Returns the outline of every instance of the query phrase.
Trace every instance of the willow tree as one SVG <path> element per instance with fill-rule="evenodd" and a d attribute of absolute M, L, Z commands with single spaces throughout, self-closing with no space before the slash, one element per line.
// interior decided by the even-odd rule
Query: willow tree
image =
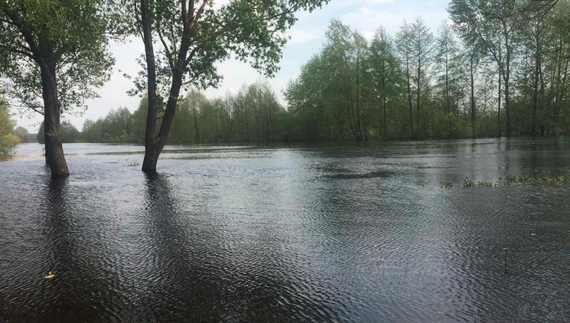
<path fill-rule="evenodd" d="M 92 88 L 101 86 L 109 78 L 108 71 L 113 61 L 107 52 L 105 31 L 106 27 L 104 18 L 100 12 L 104 0 L 0 0 L 0 75 L 5 83 L 6 95 L 23 107 L 44 115 L 44 128 L 46 161 L 50 168 L 52 177 L 60 177 L 69 175 L 67 164 L 64 156 L 60 131 L 60 119 L 61 113 L 71 108 L 81 106 L 85 99 L 96 96 Z"/>
<path fill-rule="evenodd" d="M 222 78 L 215 65 L 233 55 L 268 76 L 272 76 L 278 69 L 277 64 L 282 55 L 281 49 L 287 39 L 285 33 L 296 21 L 294 14 L 300 10 L 312 11 L 330 0 L 234 0 L 217 7 L 212 0 L 124 0 L 119 9 L 129 17 L 137 19 L 133 23 L 142 39 L 145 48 L 143 77 L 136 82 L 139 91 L 148 93 L 148 110 L 145 137 L 145 154 L 142 170 L 146 172 L 155 172 L 158 158 L 167 140 L 173 121 L 181 90 L 187 87 L 207 88 L 218 84 Z M 161 100 L 166 101 L 160 127 L 156 130 L 158 108 Z"/>

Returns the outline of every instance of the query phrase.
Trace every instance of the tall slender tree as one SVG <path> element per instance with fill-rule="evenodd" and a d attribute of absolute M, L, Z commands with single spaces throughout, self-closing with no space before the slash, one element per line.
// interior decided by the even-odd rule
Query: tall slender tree
<path fill-rule="evenodd" d="M 110 66 L 114 63 L 106 48 L 107 38 L 105 34 L 107 23 L 103 10 L 103 0 L 0 0 L 0 68 L 0 76 L 5 80 L 8 97 L 26 108 L 32 109 L 44 116 L 45 156 L 53 177 L 67 176 L 69 172 L 63 151 L 60 130 L 60 118 L 62 113 L 74 107 L 81 106 L 85 99 L 96 96 L 93 87 L 99 87 L 108 79 Z"/>
<path fill-rule="evenodd" d="M 408 112 L 409 118 L 410 134 L 413 139 L 417 136 L 414 130 L 413 105 L 412 84 L 413 66 L 414 62 L 412 43 L 412 33 L 411 26 L 405 21 L 396 35 L 396 45 L 400 59 L 402 62 L 402 69 L 406 82 Z"/>
<path fill-rule="evenodd" d="M 403 81 L 399 68 L 399 62 L 395 55 L 392 40 L 386 32 L 384 28 L 380 27 L 376 32 L 369 49 L 370 53 L 369 61 L 373 90 L 377 97 L 379 105 L 378 111 L 381 116 L 378 120 L 379 127 L 378 134 L 387 137 L 392 113 L 399 95 Z"/>
<path fill-rule="evenodd" d="M 180 1 L 160 0 L 137 0 L 134 6 L 128 0 L 124 0 L 123 6 L 117 6 L 116 11 L 130 17 L 145 45 L 144 76 L 138 83 L 140 92 L 147 91 L 149 104 L 145 136 L 145 155 L 142 168 L 144 172 L 156 172 L 157 161 L 166 142 L 174 118 L 179 97 L 184 86 L 203 88 L 217 85 L 221 79 L 216 69 L 216 63 L 229 58 L 232 54 L 269 76 L 273 75 L 278 69 L 277 63 L 281 56 L 281 48 L 286 42 L 284 32 L 296 22 L 294 14 L 301 9 L 311 11 L 328 2 L 328 0 L 302 0 L 298 1 L 264 0 L 235 0 L 215 8 L 212 0 L 184 0 Z M 163 97 L 166 102 L 162 119 L 158 132 L 156 127 L 159 102 Z M 158 53 L 154 48 L 158 42 Z M 130 9 L 134 11 L 124 12 Z"/>

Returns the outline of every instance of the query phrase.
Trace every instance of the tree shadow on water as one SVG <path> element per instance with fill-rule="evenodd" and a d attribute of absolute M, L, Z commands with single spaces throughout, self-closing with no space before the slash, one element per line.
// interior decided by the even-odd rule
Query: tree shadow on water
<path fill-rule="evenodd" d="M 145 316 L 161 321 L 177 322 L 184 321 L 219 321 L 220 306 L 215 306 L 219 301 L 222 286 L 214 279 L 207 267 L 211 262 L 210 254 L 215 253 L 209 245 L 209 241 L 191 219 L 191 214 L 183 209 L 184 203 L 178 193 L 178 188 L 172 183 L 167 175 L 161 174 L 148 174 L 145 180 L 145 208 L 142 232 L 148 240 L 143 243 L 148 247 L 148 257 L 149 261 L 145 262 L 142 274 L 148 286 L 139 297 L 143 312 L 147 312 Z"/>
<path fill-rule="evenodd" d="M 40 236 L 38 243 L 38 266 L 42 269 L 37 278 L 38 284 L 36 293 L 28 299 L 29 304 L 34 304 L 26 313 L 26 321 L 67 322 L 92 322 L 108 319 L 112 303 L 120 295 L 105 286 L 114 284 L 104 272 L 100 270 L 104 251 L 98 238 L 98 234 L 93 229 L 93 223 L 80 207 L 81 202 L 74 198 L 68 178 L 54 179 L 49 178 L 46 182 L 41 194 L 39 226 Z M 51 278 L 42 277 L 51 271 L 55 276 Z"/>

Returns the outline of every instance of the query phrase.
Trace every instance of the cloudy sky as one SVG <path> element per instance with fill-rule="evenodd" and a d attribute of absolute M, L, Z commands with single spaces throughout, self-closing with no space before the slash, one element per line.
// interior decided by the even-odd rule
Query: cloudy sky
<path fill-rule="evenodd" d="M 272 79 L 268 80 L 284 104 L 282 97 L 282 91 L 290 80 L 299 76 L 301 66 L 323 47 L 325 31 L 330 20 L 336 18 L 362 33 L 365 37 L 370 38 L 379 26 L 383 26 L 389 34 L 395 34 L 404 20 L 411 21 L 420 16 L 434 33 L 447 17 L 446 9 L 450 0 L 332 0 L 327 6 L 311 13 L 299 13 L 297 23 L 288 33 L 291 38 L 283 51 L 283 58 L 280 63 L 280 72 Z M 136 39 L 130 43 L 110 46 L 116 62 L 110 82 L 98 91 L 100 98 L 90 100 L 86 102 L 88 109 L 82 115 L 65 115 L 63 120 L 68 120 L 80 130 L 85 119 L 97 119 L 104 116 L 112 109 L 126 107 L 132 112 L 137 108 L 140 98 L 127 96 L 126 91 L 132 88 L 132 82 L 124 77 L 122 71 L 134 76 L 138 72 L 139 68 L 135 60 L 143 51 L 142 41 Z M 246 64 L 233 60 L 219 63 L 218 68 L 224 79 L 219 89 L 208 89 L 205 94 L 210 98 L 222 96 L 229 92 L 236 93 L 242 85 L 264 80 L 262 76 Z M 31 132 L 36 132 L 41 121 L 41 116 L 27 113 L 21 116 L 15 115 L 18 125 L 26 127 Z M 217 5 L 228 0 L 215 0 Z"/>

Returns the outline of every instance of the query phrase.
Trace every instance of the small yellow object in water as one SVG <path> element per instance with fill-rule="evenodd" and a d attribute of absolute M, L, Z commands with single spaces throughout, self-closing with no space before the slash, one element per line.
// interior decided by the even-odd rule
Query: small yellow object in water
<path fill-rule="evenodd" d="M 45 276 L 45 279 L 53 279 L 55 277 L 55 273 L 54 275 L 51 271 Z"/>

